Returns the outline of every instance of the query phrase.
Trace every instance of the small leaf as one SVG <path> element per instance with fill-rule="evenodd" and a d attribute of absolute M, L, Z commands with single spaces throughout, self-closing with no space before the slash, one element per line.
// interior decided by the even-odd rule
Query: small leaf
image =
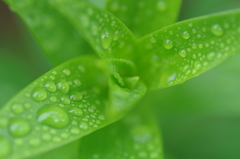
<path fill-rule="evenodd" d="M 134 37 L 125 25 L 119 20 L 115 17 L 109 13 L 105 11 L 95 7 L 88 3 L 81 0 L 48 0 L 51 4 L 63 14 L 76 28 L 76 29 L 82 33 L 93 48 L 99 55 L 102 58 L 113 58 L 111 57 L 125 59 L 129 60 L 133 59 L 133 54 L 135 47 L 135 41 Z"/>
<path fill-rule="evenodd" d="M 38 43 L 42 48 L 49 59 L 56 65 L 60 64 L 75 57 L 94 52 L 91 48 L 82 37 L 70 23 L 50 5 L 46 1 L 18 0 L 4 0 L 14 12 L 15 11 L 24 21 L 26 23 L 37 40 Z"/>
<path fill-rule="evenodd" d="M 149 1 L 143 0 L 128 0 L 130 1 L 122 0 L 107 0 L 106 7 L 106 9 L 112 13 L 126 24 L 133 33 L 138 37 L 140 37 L 152 32 L 163 28 L 175 22 L 177 18 L 179 11 L 181 3 L 181 0 L 147 0 Z"/>
<path fill-rule="evenodd" d="M 212 68 L 233 55 L 240 51 L 240 26 L 240 11 L 238 10 L 221 13 L 188 20 L 178 23 L 156 32 L 141 39 L 138 43 L 140 47 L 139 52 L 139 57 L 141 60 L 136 61 L 140 71 L 140 75 L 151 89 L 167 87 L 181 83 L 206 71 Z"/>
<path fill-rule="evenodd" d="M 109 73 L 103 70 L 105 63 L 93 57 L 87 56 L 86 57 L 78 58 L 67 62 L 50 71 L 38 79 L 28 86 L 18 94 L 3 107 L 0 112 L 0 145 L 4 145 L 5 149 L 0 151 L 0 156 L 6 156 L 6 158 L 18 158 L 31 157 L 64 145 L 92 132 L 117 120 L 133 107 L 134 103 L 141 98 L 146 90 L 145 86 L 139 81 L 132 90 L 118 86 L 111 77 L 109 85 Z M 125 105 L 114 105 L 123 99 L 126 99 Z"/>
<path fill-rule="evenodd" d="M 152 115 L 138 111 L 134 113 L 133 112 L 129 115 L 123 119 L 104 128 L 90 135 L 83 138 L 80 143 L 79 152 L 79 159 L 118 159 L 127 158 L 132 159 L 136 158 L 163 159 L 163 154 L 162 143 L 159 131 L 158 130 L 158 126 L 154 119 Z"/>

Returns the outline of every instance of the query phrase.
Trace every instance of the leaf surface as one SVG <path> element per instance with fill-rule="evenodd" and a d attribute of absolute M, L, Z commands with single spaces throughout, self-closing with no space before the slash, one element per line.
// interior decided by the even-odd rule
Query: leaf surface
<path fill-rule="evenodd" d="M 14 12 L 15 11 L 24 21 L 30 29 L 33 34 L 37 40 L 38 43 L 44 51 L 45 55 L 50 59 L 53 64 L 58 65 L 77 56 L 92 53 L 93 51 L 86 41 L 82 37 L 78 32 L 61 14 L 45 1 L 20 0 L 4 0 Z"/>
<path fill-rule="evenodd" d="M 75 26 L 78 31 L 80 31 L 91 45 L 92 47 L 100 57 L 105 59 L 108 58 L 118 58 L 132 60 L 133 58 L 133 53 L 135 49 L 135 38 L 125 25 L 119 20 L 111 14 L 104 10 L 102 10 L 84 1 L 80 0 L 47 0 L 57 9 Z"/>
<path fill-rule="evenodd" d="M 205 16 L 180 22 L 144 37 L 138 43 L 139 47 L 139 56 L 136 60 L 137 66 L 139 67 L 140 75 L 151 89 L 162 88 L 181 83 L 206 71 L 212 68 L 228 58 L 234 55 L 240 51 L 240 26 L 240 11 L 238 10 L 231 11 Z"/>
<path fill-rule="evenodd" d="M 175 22 L 177 19 L 181 3 L 181 0 L 147 0 L 149 1 L 143 0 L 107 0 L 106 5 L 106 9 L 110 12 L 112 13 L 122 21 L 123 21 L 126 26 L 128 26 L 131 31 L 138 37 L 140 37 L 150 33 L 154 31 L 159 30 Z"/>
<path fill-rule="evenodd" d="M 162 143 L 157 123 L 155 121 L 154 117 L 146 112 L 142 112 L 134 110 L 134 112 L 132 112 L 121 120 L 106 127 L 90 135 L 83 138 L 80 143 L 79 152 L 80 159 L 102 159 L 100 158 L 108 159 L 137 158 L 163 159 L 163 154 Z"/>
<path fill-rule="evenodd" d="M 0 115 L 0 145 L 4 146 L 0 148 L 0 157 L 13 158 L 17 158 L 32 157 L 59 147 L 75 140 L 117 120 L 124 115 L 127 111 L 131 109 L 136 101 L 143 96 L 146 90 L 145 86 L 140 81 L 136 82 L 135 87 L 130 90 L 119 86 L 116 82 L 113 77 L 109 77 L 108 71 L 104 71 L 105 63 L 91 56 L 79 58 L 67 62 L 50 71 L 38 79 L 28 86 L 13 98 L 6 105 L 1 108 Z M 123 98 L 128 102 L 119 103 Z M 121 105 L 123 103 L 126 105 Z"/>

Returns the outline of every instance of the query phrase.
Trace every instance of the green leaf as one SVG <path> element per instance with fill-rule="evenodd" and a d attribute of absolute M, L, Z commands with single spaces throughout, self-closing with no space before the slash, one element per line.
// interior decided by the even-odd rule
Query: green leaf
<path fill-rule="evenodd" d="M 60 64 L 66 61 L 75 57 L 93 52 L 89 45 L 69 22 L 50 5 L 46 1 L 18 0 L 4 0 L 14 12 L 15 11 L 24 21 L 28 26 L 42 48 L 49 59 L 56 65 Z"/>
<path fill-rule="evenodd" d="M 146 113 L 146 111 L 142 112 L 134 110 L 134 112 L 132 112 L 121 120 L 93 133 L 93 134 L 87 136 L 82 139 L 80 143 L 79 152 L 83 152 L 79 154 L 80 159 L 119 159 L 127 158 L 131 159 L 144 158 L 159 159 L 163 159 L 163 154 L 162 143 L 159 130 L 156 121 L 151 114 Z"/>
<path fill-rule="evenodd" d="M 167 87 L 184 82 L 184 81 L 200 74 L 212 68 L 233 55 L 240 51 L 240 29 L 239 25 L 240 19 L 240 11 L 238 10 L 230 11 L 188 20 L 178 23 L 156 32 L 141 39 L 138 43 L 140 47 L 139 52 L 139 58 L 136 62 L 139 68 L 140 75 L 151 89 Z"/>
<path fill-rule="evenodd" d="M 105 63 L 93 57 L 86 56 L 69 61 L 50 71 L 38 79 L 28 86 L 18 94 L 3 107 L 0 112 L 0 143 L 4 148 L 0 147 L 0 157 L 15 158 L 32 157 L 76 140 L 83 136 L 88 134 L 104 126 L 117 120 L 133 107 L 133 105 L 138 99 L 142 97 L 146 90 L 145 86 L 139 80 L 134 88 L 130 90 L 119 86 L 112 77 L 110 79 L 108 71 L 102 71 L 106 68 Z M 127 101 L 126 105 L 120 105 L 119 101 L 123 99 Z M 113 104 L 118 103 L 118 105 Z"/>
<path fill-rule="evenodd" d="M 107 0 L 106 7 L 106 9 L 112 13 L 126 24 L 133 33 L 138 37 L 140 37 L 167 26 L 175 22 L 177 18 L 179 11 L 181 3 L 181 0 L 147 0 L 149 1 L 143 0 L 128 0 L 130 1 L 122 0 Z"/>
<path fill-rule="evenodd" d="M 105 0 L 85 0 L 99 7 L 100 8 L 104 8 L 105 2 Z"/>
<path fill-rule="evenodd" d="M 135 49 L 135 41 L 134 37 L 125 25 L 119 20 L 115 17 L 109 13 L 81 0 L 48 0 L 56 9 L 60 10 L 62 14 L 66 16 L 66 17 L 76 28 L 78 30 L 84 35 L 93 48 L 99 55 L 100 57 L 104 58 L 110 58 L 114 57 L 115 58 L 128 59 L 133 59 L 133 53 Z"/>

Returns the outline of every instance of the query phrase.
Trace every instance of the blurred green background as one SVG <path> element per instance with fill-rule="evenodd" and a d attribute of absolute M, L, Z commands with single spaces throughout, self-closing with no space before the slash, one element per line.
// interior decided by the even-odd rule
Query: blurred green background
<path fill-rule="evenodd" d="M 240 91 L 240 55 L 237 55 L 215 68 L 203 74 L 180 85 L 165 89 L 149 93 L 140 103 L 150 109 L 154 109 L 159 121 L 164 141 L 164 148 L 166 159 L 240 159 Z M 33 38 L 19 18 L 10 11 L 4 3 L 0 0 L 0 96 L 0 105 L 2 105 L 21 89 L 48 70 L 52 67 L 41 52 Z M 240 8 L 240 0 L 184 0 L 179 18 L 179 20 L 182 20 L 212 13 L 236 8 Z"/>

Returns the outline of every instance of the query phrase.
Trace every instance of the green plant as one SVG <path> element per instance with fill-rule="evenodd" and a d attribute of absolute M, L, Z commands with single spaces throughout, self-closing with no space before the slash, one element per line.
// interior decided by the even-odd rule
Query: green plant
<path fill-rule="evenodd" d="M 238 10 L 201 17 L 177 23 L 170 26 L 176 19 L 181 0 L 161 1 L 132 1 L 110 0 L 106 1 L 106 8 L 109 12 L 98 8 L 82 0 L 59 0 L 37 1 L 26 0 L 22 1 L 16 0 L 4 0 L 10 7 L 20 15 L 30 29 L 50 61 L 58 66 L 42 76 L 24 89 L 1 108 L 0 117 L 1 130 L 0 147 L 0 157 L 15 158 L 35 157 L 44 158 L 52 157 L 75 158 L 163 158 L 160 134 L 157 127 L 156 121 L 153 116 L 153 108 L 149 109 L 149 103 L 137 108 L 122 120 L 103 129 L 99 129 L 120 119 L 128 112 L 132 110 L 137 101 L 145 94 L 147 88 L 151 90 L 167 87 L 181 83 L 210 69 L 226 59 L 236 54 L 240 49 L 239 42 L 240 26 L 239 22 L 240 14 Z M 81 140 L 77 143 L 80 138 L 94 131 L 97 132 Z M 57 149 L 49 153 L 43 153 L 53 149 Z M 100 59 L 94 55 L 94 51 L 98 54 Z M 105 2 L 97 1 L 100 6 Z M 84 54 L 85 56 L 75 57 Z M 156 19 L 164 19 L 160 21 Z"/>

